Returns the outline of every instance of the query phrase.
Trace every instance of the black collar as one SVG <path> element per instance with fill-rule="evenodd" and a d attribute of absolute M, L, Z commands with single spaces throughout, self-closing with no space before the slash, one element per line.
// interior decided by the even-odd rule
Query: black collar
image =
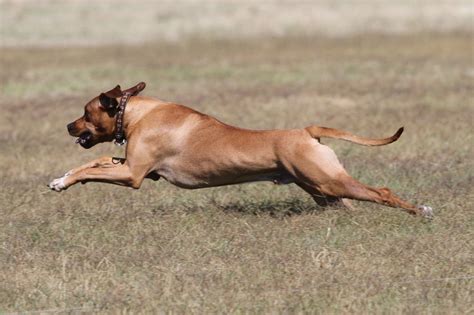
<path fill-rule="evenodd" d="M 122 92 L 121 93 L 120 104 L 119 102 L 116 120 L 115 137 L 114 143 L 121 146 L 127 142 L 123 128 L 123 121 L 125 109 L 127 103 L 131 96 L 135 96 L 144 89 L 147 85 L 143 82 L 141 82 L 136 85 Z M 121 87 L 117 86 L 119 89 Z"/>
<path fill-rule="evenodd" d="M 125 92 L 122 96 L 119 103 L 117 115 L 116 120 L 115 137 L 115 141 L 114 141 L 118 146 L 122 146 L 123 145 L 127 142 L 125 136 L 123 128 L 123 120 L 125 109 L 126 106 L 129 99 L 133 94 L 134 93 L 129 92 Z"/>

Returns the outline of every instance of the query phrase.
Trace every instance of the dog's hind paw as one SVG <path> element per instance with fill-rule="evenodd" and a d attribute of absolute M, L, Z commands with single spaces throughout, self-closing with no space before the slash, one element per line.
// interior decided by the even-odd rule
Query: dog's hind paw
<path fill-rule="evenodd" d="M 59 192 L 66 189 L 65 181 L 66 177 L 67 176 L 63 176 L 63 177 L 55 179 L 48 185 L 49 188 L 55 191 Z"/>
<path fill-rule="evenodd" d="M 433 209 L 431 207 L 423 205 L 421 205 L 417 207 L 419 208 L 417 209 L 421 210 L 421 215 L 426 218 L 429 219 L 433 219 L 434 215 L 433 213 Z"/>

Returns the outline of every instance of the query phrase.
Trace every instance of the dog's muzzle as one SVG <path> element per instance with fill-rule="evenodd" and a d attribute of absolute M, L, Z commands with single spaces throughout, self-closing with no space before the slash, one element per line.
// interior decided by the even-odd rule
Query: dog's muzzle
<path fill-rule="evenodd" d="M 67 125 L 67 129 L 69 134 L 73 133 L 75 129 L 75 125 L 74 122 L 72 123 L 70 123 Z"/>
<path fill-rule="evenodd" d="M 82 147 L 87 149 L 91 147 L 92 147 L 92 134 L 88 131 L 84 131 L 86 132 L 81 133 L 77 139 L 76 139 L 75 143 L 79 143 Z"/>

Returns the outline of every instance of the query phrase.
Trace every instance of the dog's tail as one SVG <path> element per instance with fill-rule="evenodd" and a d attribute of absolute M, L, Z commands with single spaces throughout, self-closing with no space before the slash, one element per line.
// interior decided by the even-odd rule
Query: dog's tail
<path fill-rule="evenodd" d="M 368 146 L 378 146 L 385 145 L 391 143 L 395 141 L 400 137 L 404 130 L 404 127 L 399 128 L 397 132 L 392 136 L 387 138 L 381 139 L 375 139 L 360 137 L 344 131 L 336 129 L 316 126 L 310 126 L 304 129 L 314 138 L 318 139 L 318 140 L 322 137 L 330 138 L 339 139 L 352 142 L 358 144 Z"/>

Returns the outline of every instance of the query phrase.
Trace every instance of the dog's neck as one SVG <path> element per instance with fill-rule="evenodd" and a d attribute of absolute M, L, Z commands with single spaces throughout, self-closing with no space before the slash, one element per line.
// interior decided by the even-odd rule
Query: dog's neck
<path fill-rule="evenodd" d="M 147 115 L 151 111 L 160 103 L 158 102 L 150 102 L 150 98 L 138 96 L 132 96 L 129 100 L 125 108 L 125 111 L 123 117 L 123 128 L 126 140 L 127 138 L 128 140 L 133 132 L 133 128 L 130 128 L 130 126 L 138 126 L 137 122 Z"/>

